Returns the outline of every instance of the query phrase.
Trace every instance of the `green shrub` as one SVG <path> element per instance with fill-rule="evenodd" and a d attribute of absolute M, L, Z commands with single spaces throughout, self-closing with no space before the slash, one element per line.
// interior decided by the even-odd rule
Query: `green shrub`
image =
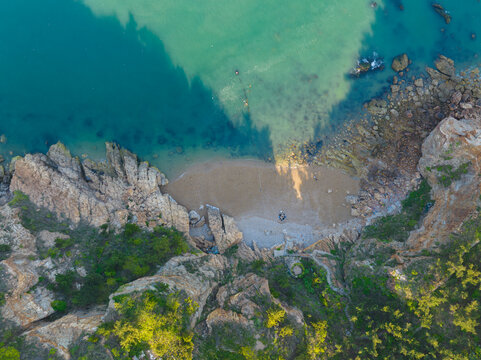
<path fill-rule="evenodd" d="M 15 190 L 13 199 L 9 202 L 9 206 L 16 207 L 14 206 L 20 205 L 24 202 L 29 200 L 29 197 L 22 192 L 18 190 Z"/>
<path fill-rule="evenodd" d="M 6 244 L 0 244 L 0 252 L 7 252 L 11 251 L 11 246 L 10 246 Z"/>
<path fill-rule="evenodd" d="M 117 312 L 122 316 L 112 324 L 104 324 L 97 333 L 114 343 L 111 349 L 113 354 L 117 353 L 119 356 L 131 358 L 139 355 L 148 348 L 157 357 L 168 359 L 192 359 L 193 345 L 193 333 L 189 330 L 190 319 L 199 306 L 189 298 L 184 296 L 180 293 L 167 293 L 168 286 L 161 284 L 154 290 L 150 290 L 140 294 L 131 294 L 114 297 Z"/>
<path fill-rule="evenodd" d="M 11 346 L 5 346 L 4 344 L 0 343 L 0 359 L 5 360 L 20 360 L 20 354 L 18 350 Z"/>
<path fill-rule="evenodd" d="M 63 312 L 65 311 L 67 307 L 67 303 L 65 301 L 59 300 L 55 300 L 51 302 L 51 307 L 55 310 L 53 311 L 59 312 Z"/>
<path fill-rule="evenodd" d="M 89 272 L 85 278 L 80 277 L 76 272 L 70 271 L 65 274 L 57 275 L 55 284 L 50 287 L 59 294 L 60 299 L 67 301 L 69 306 L 78 307 L 84 307 L 107 302 L 109 295 L 121 285 L 141 277 L 155 273 L 159 267 L 172 257 L 184 253 L 190 249 L 182 234 L 175 230 L 162 227 L 157 227 L 150 231 L 143 230 L 135 224 L 126 224 L 122 232 L 117 234 L 105 227 L 100 232 L 92 233 L 87 242 L 78 244 L 84 256 L 76 262 L 76 266 L 82 266 Z M 73 245 L 73 240 L 65 239 L 56 243 L 61 247 L 67 247 Z M 57 257 L 59 249 L 56 247 L 48 251 Z"/>
<path fill-rule="evenodd" d="M 48 249 L 47 253 L 47 257 L 52 257 L 50 258 L 54 259 L 58 256 L 60 252 L 59 253 L 59 249 L 54 247 L 55 248 L 52 248 Z"/>
<path fill-rule="evenodd" d="M 449 187 L 452 183 L 454 181 L 460 180 L 462 175 L 467 173 L 468 169 L 471 164 L 469 161 L 460 165 L 457 169 L 453 170 L 453 165 L 440 165 L 434 168 L 441 174 L 437 178 L 439 182 L 445 187 Z"/>
<path fill-rule="evenodd" d="M 409 233 L 417 227 L 422 216 L 433 202 L 430 196 L 431 188 L 426 180 L 423 180 L 418 189 L 409 193 L 406 199 L 402 201 L 402 209 L 400 214 L 386 216 L 376 219 L 373 224 L 365 227 L 363 231 L 363 238 L 375 238 L 384 242 L 396 241 L 405 242 L 409 236 Z"/>
<path fill-rule="evenodd" d="M 55 247 L 59 249 L 65 249 L 74 245 L 74 240 L 70 238 L 59 238 L 55 239 Z"/>

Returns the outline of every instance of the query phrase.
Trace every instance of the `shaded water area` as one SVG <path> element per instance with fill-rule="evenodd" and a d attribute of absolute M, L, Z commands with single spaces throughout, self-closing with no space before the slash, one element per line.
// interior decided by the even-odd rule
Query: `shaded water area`
<path fill-rule="evenodd" d="M 390 67 L 391 57 L 406 52 L 413 61 L 409 75 L 421 70 L 441 53 L 451 57 L 463 65 L 476 65 L 481 48 L 481 4 L 477 1 L 444 0 L 442 5 L 451 12 L 452 22 L 448 25 L 431 7 L 431 1 L 404 0 L 400 11 L 401 0 L 379 0 L 376 8 L 370 7 L 370 1 L 339 0 L 282 2 L 271 0 L 220 1 L 154 0 L 44 0 L 0 0 L 0 134 L 6 134 L 7 142 L 0 145 L 0 153 L 4 156 L 34 151 L 46 151 L 49 145 L 61 139 L 77 154 L 86 153 L 93 157 L 103 156 L 103 141 L 114 140 L 172 174 L 191 163 L 217 157 L 226 158 L 245 157 L 271 159 L 289 143 L 324 139 L 345 119 L 357 115 L 363 102 L 383 91 L 394 74 Z M 349 79 L 348 73 L 359 57 L 371 55 L 374 50 L 386 60 L 386 69 L 358 79 Z"/>

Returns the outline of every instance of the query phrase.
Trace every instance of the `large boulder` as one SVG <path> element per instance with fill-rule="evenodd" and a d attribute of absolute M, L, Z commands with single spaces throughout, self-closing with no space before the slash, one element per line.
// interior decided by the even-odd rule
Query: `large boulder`
<path fill-rule="evenodd" d="M 430 76 L 434 80 L 449 80 L 455 77 L 456 72 L 455 68 L 455 64 L 453 60 L 442 55 L 440 55 L 438 59 L 435 61 L 435 65 L 436 69 L 431 68 L 426 66 L 426 70 Z"/>
<path fill-rule="evenodd" d="M 438 71 L 445 75 L 449 77 L 454 77 L 455 75 L 455 68 L 454 61 L 442 55 L 440 55 L 438 59 L 435 61 L 435 65 Z"/>
<path fill-rule="evenodd" d="M 400 72 L 404 70 L 408 67 L 409 63 L 409 59 L 406 53 L 403 54 L 399 55 L 394 58 L 391 66 L 394 71 L 399 72 Z"/>
<path fill-rule="evenodd" d="M 227 249 L 236 244 L 239 244 L 243 239 L 243 235 L 237 226 L 233 218 L 224 214 L 221 214 L 219 208 L 207 205 L 207 212 L 209 227 L 214 237 L 216 245 L 220 253 L 224 253 Z"/>

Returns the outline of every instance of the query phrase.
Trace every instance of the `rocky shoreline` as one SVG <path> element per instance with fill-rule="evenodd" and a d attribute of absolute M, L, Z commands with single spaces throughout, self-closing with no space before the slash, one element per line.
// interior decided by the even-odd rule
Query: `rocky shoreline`
<path fill-rule="evenodd" d="M 329 233 L 307 248 L 291 240 L 272 249 L 259 249 L 254 241 L 252 248 L 246 245 L 234 219 L 215 207 L 207 206 L 207 216 L 203 217 L 179 204 L 160 189 L 168 183 L 166 177 L 157 169 L 115 144 L 106 143 L 106 162 L 97 162 L 72 156 L 66 147 L 59 143 L 51 147 L 47 154 L 31 154 L 13 159 L 7 172 L 2 166 L 0 194 L 0 244 L 9 248 L 7 257 L 1 261 L 4 301 L 0 302 L 2 320 L 30 341 L 48 349 L 54 348 L 63 358 L 70 359 L 69 347 L 83 336 L 95 331 L 102 322 L 116 316 L 115 298 L 121 295 L 141 293 L 161 282 L 187 294 L 198 306 L 191 319 L 191 327 L 204 336 L 219 324 L 233 323 L 252 328 L 261 306 L 253 300 L 260 294 L 278 306 L 301 327 L 307 322 L 299 309 L 277 299 L 271 291 L 268 279 L 251 272 L 243 272 L 242 268 L 277 261 L 284 262 L 293 278 L 302 273 L 301 259 L 311 260 L 326 270 L 328 284 L 340 297 L 349 295 L 349 279 L 360 271 L 369 271 L 378 276 L 389 274 L 391 291 L 399 291 L 394 284 L 408 277 L 413 268 L 421 267 L 444 245 L 449 244 L 452 234 L 458 232 L 466 221 L 478 215 L 481 199 L 481 89 L 477 70 L 457 75 L 452 60 L 441 56 L 435 63 L 436 69 L 427 68 L 427 75 L 404 81 L 406 73 L 393 80 L 390 94 L 384 99 L 374 99 L 366 106 L 372 118 L 348 124 L 339 135 L 312 157 L 310 161 L 343 169 L 361 179 L 361 191 L 347 198 L 356 219 L 335 232 Z M 84 271 L 70 260 L 40 256 L 39 245 L 49 247 L 66 235 L 54 230 L 36 232 L 25 228 L 20 209 L 13 204 L 28 199 L 41 215 L 44 210 L 72 229 L 84 225 L 97 229 L 107 226 L 119 231 L 127 224 L 135 224 L 150 232 L 156 227 L 175 228 L 184 234 L 193 251 L 170 259 L 154 275 L 141 277 L 122 286 L 110 296 L 110 304 L 83 311 L 75 311 L 55 318 L 54 291 L 42 285 L 43 276 L 54 282 L 55 276 L 73 269 L 81 276 Z M 434 203 L 423 209 L 419 222 L 406 241 L 381 242 L 361 235 L 365 225 L 374 223 L 380 216 L 396 212 L 409 192 L 419 186 L 422 178 L 427 180 Z M 193 229 L 204 228 L 210 237 L 193 235 Z M 380 267 L 375 260 L 380 253 L 388 255 Z M 352 323 L 346 307 L 347 320 Z"/>

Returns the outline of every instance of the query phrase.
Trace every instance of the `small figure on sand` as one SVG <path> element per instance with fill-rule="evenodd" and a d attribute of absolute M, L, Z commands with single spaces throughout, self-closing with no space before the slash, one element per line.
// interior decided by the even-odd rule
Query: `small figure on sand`
<path fill-rule="evenodd" d="M 239 70 L 235 70 L 235 75 L 239 75 Z"/>
<path fill-rule="evenodd" d="M 282 210 L 280 210 L 278 216 L 278 217 L 281 222 L 285 221 L 287 217 L 286 216 L 285 212 Z"/>

